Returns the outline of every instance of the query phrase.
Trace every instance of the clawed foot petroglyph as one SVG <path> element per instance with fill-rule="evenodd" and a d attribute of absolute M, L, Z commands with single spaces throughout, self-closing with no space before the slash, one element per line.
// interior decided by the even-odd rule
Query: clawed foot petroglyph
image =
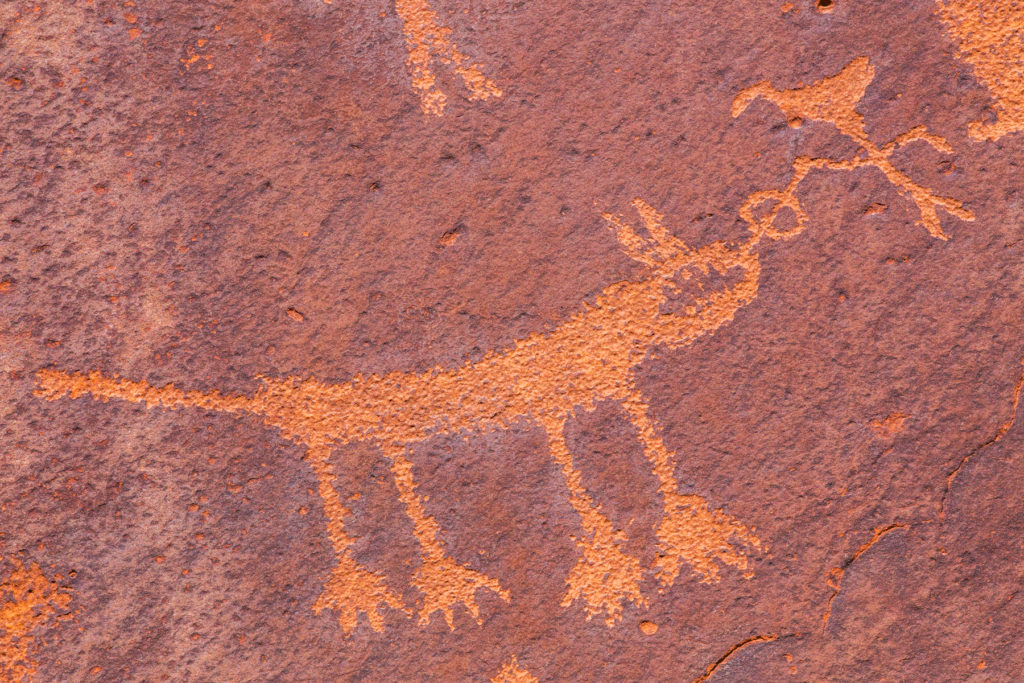
<path fill-rule="evenodd" d="M 409 610 L 404 607 L 401 601 L 385 586 L 381 577 L 357 563 L 348 550 L 337 557 L 337 563 L 321 594 L 314 605 L 314 612 L 319 613 L 325 609 L 333 610 L 343 631 L 347 635 L 357 627 L 359 611 L 367 616 L 371 628 L 379 632 L 384 630 L 384 621 L 380 609 L 389 607 L 409 615 Z"/>
<path fill-rule="evenodd" d="M 703 498 L 692 495 L 671 494 L 666 497 L 666 513 L 657 531 L 659 554 L 655 564 L 660 582 L 664 585 L 672 585 L 680 572 L 681 560 L 689 565 L 703 583 L 713 583 L 719 580 L 719 563 L 740 570 L 744 576 L 748 576 L 748 557 L 743 551 L 744 547 L 756 552 L 763 551 L 761 542 L 749 529 L 734 518 L 720 510 L 711 510 Z"/>
<path fill-rule="evenodd" d="M 497 580 L 462 565 L 444 552 L 441 529 L 418 491 L 406 449 L 435 435 L 500 430 L 527 418 L 547 431 L 550 455 L 562 475 L 567 497 L 584 531 L 577 543 L 581 557 L 568 576 L 563 607 L 581 601 L 588 618 L 603 613 L 609 626 L 619 620 L 625 605 L 646 606 L 640 587 L 645 568 L 621 548 L 624 540 L 586 488 L 564 438 L 564 423 L 578 409 L 590 410 L 599 401 L 619 401 L 637 431 L 663 503 L 663 515 L 655 531 L 659 553 L 653 569 L 664 587 L 673 584 L 685 563 L 703 583 L 717 581 L 722 567 L 731 567 L 750 578 L 749 557 L 764 550 L 753 530 L 696 494 L 680 494 L 675 455 L 664 443 L 633 373 L 656 348 L 680 349 L 722 328 L 758 296 L 761 268 L 758 248 L 762 241 L 792 238 L 807 229 L 808 217 L 796 193 L 801 182 L 812 170 L 850 170 L 870 166 L 878 169 L 920 208 L 922 223 L 931 235 L 944 239 L 936 209 L 968 221 L 974 217 L 959 201 L 934 194 L 895 168 L 889 159 L 898 146 L 920 140 L 947 154 L 947 142 L 917 126 L 879 149 L 868 138 L 856 106 L 874 73 L 866 58 L 859 58 L 839 74 L 804 88 L 781 92 L 762 82 L 740 93 L 732 109 L 736 117 L 760 96 L 774 102 L 792 119 L 830 122 L 861 146 L 853 159 L 795 158 L 793 176 L 785 188 L 754 192 L 738 210 L 750 234 L 740 242 L 718 241 L 693 249 L 664 228 L 661 215 L 639 198 L 632 202 L 645 227 L 641 233 L 617 215 L 604 215 L 625 253 L 648 268 L 643 281 L 613 283 L 556 328 L 519 339 L 507 349 L 489 351 L 481 360 L 454 367 L 356 377 L 342 384 L 259 377 L 262 385 L 251 397 L 192 391 L 102 376 L 45 369 L 38 371 L 36 394 L 49 400 L 89 395 L 103 401 L 115 398 L 170 409 L 193 407 L 238 415 L 252 414 L 307 448 L 306 457 L 316 476 L 337 564 L 315 608 L 335 610 L 346 633 L 355 628 L 359 611 L 365 613 L 374 629 L 383 629 L 381 608 L 410 613 L 376 575 L 355 561 L 343 522 L 349 514 L 336 491 L 330 458 L 333 446 L 365 441 L 374 442 L 390 465 L 393 480 L 420 547 L 421 563 L 412 582 L 424 595 L 419 620 L 425 624 L 440 610 L 451 628 L 455 609 L 461 603 L 480 622 L 476 591 L 487 588 L 507 602 L 512 598 Z M 406 24 L 422 28 L 417 55 L 428 55 L 447 32 L 426 26 L 435 19 L 423 0 L 399 1 Z M 694 302 L 678 313 L 663 308 L 683 283 L 714 271 L 732 284 L 698 289 Z M 775 222 L 786 207 L 796 215 L 796 226 L 780 230 Z M 429 78 L 422 83 L 431 107 L 440 105 Z M 463 58 L 452 48 L 448 58 L 461 68 Z M 769 203 L 763 216 L 754 212 Z"/>
<path fill-rule="evenodd" d="M 489 589 L 506 602 L 510 602 L 510 593 L 501 587 L 498 581 L 463 565 L 459 565 L 450 557 L 442 555 L 425 559 L 414 576 L 413 583 L 424 595 L 424 602 L 419 614 L 419 624 L 428 624 L 431 616 L 436 611 L 441 611 L 450 629 L 454 629 L 453 614 L 453 607 L 463 604 L 480 624 L 479 608 L 475 598 L 477 589 Z"/>
<path fill-rule="evenodd" d="M 560 604 L 565 608 L 578 599 L 584 600 L 584 608 L 588 619 L 604 612 L 606 625 L 611 626 L 620 618 L 624 603 L 632 603 L 638 607 L 644 607 L 647 603 L 639 587 L 643 579 L 643 570 L 638 560 L 622 551 L 619 546 L 626 541 L 626 534 L 614 532 L 611 523 L 602 516 L 591 536 L 577 540 L 577 545 L 582 554 L 566 580 L 570 587 Z"/>

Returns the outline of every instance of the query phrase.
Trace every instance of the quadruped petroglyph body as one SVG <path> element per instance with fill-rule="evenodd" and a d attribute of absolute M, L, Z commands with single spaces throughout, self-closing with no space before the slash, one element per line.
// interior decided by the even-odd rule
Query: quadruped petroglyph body
<path fill-rule="evenodd" d="M 648 404 L 637 385 L 635 371 L 655 348 L 681 348 L 723 327 L 758 296 L 761 268 L 759 248 L 763 241 L 793 238 L 807 229 L 808 217 L 796 193 L 810 171 L 876 168 L 917 205 L 923 225 L 933 237 L 943 238 L 937 208 L 966 221 L 974 218 L 958 201 L 936 195 L 894 167 L 889 158 L 896 146 L 920 140 L 949 153 L 948 143 L 918 126 L 879 148 L 868 138 L 856 107 L 874 74 L 867 58 L 858 58 L 838 74 L 802 88 L 782 92 L 763 82 L 742 91 L 733 103 L 735 117 L 760 97 L 774 103 L 791 119 L 829 123 L 860 146 L 850 159 L 797 157 L 786 188 L 754 192 L 738 210 L 749 231 L 744 241 L 717 241 L 694 249 L 665 228 L 661 214 L 639 198 L 632 202 L 645 228 L 640 232 L 619 215 L 603 214 L 624 252 L 647 268 L 644 280 L 615 283 L 552 330 L 524 337 L 507 349 L 490 351 L 481 360 L 456 367 L 355 377 L 342 385 L 307 379 L 259 377 L 262 386 L 251 396 L 226 396 L 218 392 L 183 391 L 171 385 L 160 387 L 99 374 L 43 369 L 37 373 L 37 394 L 51 400 L 88 395 L 104 401 L 113 398 L 168 408 L 192 407 L 234 414 L 259 416 L 289 439 L 306 447 L 305 456 L 316 474 L 337 563 L 314 609 L 333 609 L 346 633 L 355 628 L 361 611 L 375 630 L 384 629 L 384 609 L 411 612 L 387 585 L 384 577 L 357 562 L 344 522 L 349 513 L 335 487 L 331 454 L 339 445 L 367 441 L 376 445 L 387 462 L 420 548 L 421 563 L 412 581 L 423 597 L 417 611 L 422 624 L 440 611 L 452 627 L 454 609 L 461 604 L 479 618 L 476 591 L 486 589 L 508 602 L 513 598 L 499 581 L 456 561 L 445 550 L 442 531 L 417 488 L 408 448 L 437 434 L 506 430 L 513 422 L 529 420 L 546 431 L 550 455 L 564 478 L 568 500 L 579 517 L 583 532 L 577 539 L 578 559 L 567 578 L 562 607 L 580 600 L 588 618 L 601 614 L 609 626 L 619 619 L 626 604 L 647 605 L 641 585 L 648 569 L 623 549 L 624 536 L 603 513 L 595 493 L 587 490 L 564 437 L 564 424 L 576 411 L 592 409 L 598 401 L 618 401 L 635 427 L 660 495 L 661 518 L 654 531 L 658 548 L 652 572 L 662 586 L 672 586 L 685 564 L 701 582 L 716 582 L 724 566 L 752 576 L 750 557 L 764 548 L 754 529 L 693 493 L 682 493 L 676 474 L 676 455 L 662 440 Z M 692 303 L 679 312 L 665 307 L 680 287 L 714 272 L 730 283 L 722 288 L 700 287 Z M 796 215 L 795 226 L 782 230 L 775 225 L 781 210 L 788 208 Z"/>

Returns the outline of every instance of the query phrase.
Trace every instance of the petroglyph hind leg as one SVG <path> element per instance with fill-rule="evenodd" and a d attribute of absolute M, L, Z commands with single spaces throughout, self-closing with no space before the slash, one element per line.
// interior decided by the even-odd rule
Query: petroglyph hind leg
<path fill-rule="evenodd" d="M 662 585 L 672 585 L 679 574 L 681 561 L 686 562 L 700 578 L 702 582 L 710 583 L 720 580 L 718 562 L 745 572 L 749 566 L 745 548 L 760 550 L 762 544 L 753 532 L 734 518 L 720 510 L 711 510 L 706 500 L 698 495 L 683 495 L 678 492 L 678 484 L 674 474 L 675 460 L 658 435 L 648 414 L 649 406 L 635 392 L 622 404 L 637 430 L 645 453 L 659 482 L 659 490 L 664 500 L 663 515 L 656 532 L 659 548 L 659 554 L 655 564 Z"/>
<path fill-rule="evenodd" d="M 342 504 L 334 485 L 334 478 L 329 459 L 332 450 L 328 445 L 308 448 L 305 458 L 310 464 L 317 478 L 319 492 L 323 501 L 328 534 L 335 552 L 337 563 L 314 607 L 316 614 L 328 608 L 336 612 L 343 631 L 347 636 L 356 628 L 359 612 L 365 613 L 372 628 L 379 632 L 384 630 L 383 617 L 378 609 L 388 607 L 410 614 L 410 612 L 384 584 L 381 577 L 358 563 L 351 552 L 352 538 L 345 532 L 343 522 L 349 512 Z"/>
<path fill-rule="evenodd" d="M 415 536 L 421 547 L 421 564 L 413 579 L 413 585 L 424 594 L 424 602 L 419 614 L 419 624 L 428 624 L 434 611 L 441 611 L 450 629 L 454 629 L 453 607 L 462 603 L 478 622 L 482 623 L 475 597 L 477 589 L 485 588 L 494 592 L 506 602 L 510 601 L 510 595 L 497 580 L 458 563 L 444 552 L 440 542 L 440 529 L 433 517 L 426 513 L 422 499 L 415 490 L 416 486 L 412 474 L 412 464 L 405 456 L 403 446 L 390 445 L 383 448 L 383 452 L 391 463 L 391 469 L 400 499 L 405 506 L 407 514 L 413 523 Z"/>
<path fill-rule="evenodd" d="M 567 579 L 568 590 L 561 603 L 565 608 L 577 599 L 583 599 L 588 620 L 595 614 L 606 613 L 605 623 L 610 627 L 620 618 L 623 605 L 627 601 L 641 607 L 647 606 L 639 587 L 643 572 L 638 560 L 622 551 L 618 546 L 626 540 L 624 533 L 615 531 L 610 520 L 602 514 L 582 485 L 580 472 L 575 468 L 563 436 L 564 418 L 555 418 L 547 421 L 544 426 L 548 433 L 551 456 L 561 469 L 569 492 L 569 501 L 581 519 L 585 536 L 576 543 L 582 554 Z"/>

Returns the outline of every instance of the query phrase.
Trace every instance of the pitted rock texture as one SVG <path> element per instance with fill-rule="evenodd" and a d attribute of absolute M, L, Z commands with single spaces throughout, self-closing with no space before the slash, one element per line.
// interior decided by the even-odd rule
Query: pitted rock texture
<path fill-rule="evenodd" d="M 1024 12 L 1010 0 L 829 0 L 745 3 L 446 0 L 188 2 L 10 1 L 0 8 L 0 457 L 0 681 L 1016 680 L 1024 666 L 1019 629 L 1024 428 L 1018 415 L 1024 372 L 1020 91 Z"/>

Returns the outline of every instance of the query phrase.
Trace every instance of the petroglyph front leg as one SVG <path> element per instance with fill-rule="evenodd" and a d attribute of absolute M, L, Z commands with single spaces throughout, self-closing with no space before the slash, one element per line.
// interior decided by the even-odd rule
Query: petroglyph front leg
<path fill-rule="evenodd" d="M 606 613 L 605 623 L 611 627 L 621 616 L 623 604 L 629 602 L 641 607 L 647 605 L 639 588 L 643 572 L 638 560 L 622 551 L 619 546 L 627 539 L 623 533 L 615 530 L 610 520 L 602 514 L 582 485 L 580 472 L 575 468 L 563 436 L 564 418 L 559 417 L 547 420 L 544 425 L 549 437 L 550 454 L 561 469 L 569 492 L 569 502 L 581 518 L 585 536 L 576 543 L 582 554 L 567 579 L 568 590 L 561 603 L 565 608 L 577 599 L 583 599 L 588 620 L 596 614 Z"/>
<path fill-rule="evenodd" d="M 453 607 L 462 603 L 478 622 L 482 623 L 475 597 L 477 590 L 483 588 L 491 590 L 506 602 L 510 602 L 510 595 L 497 580 L 458 563 L 444 552 L 439 539 L 440 529 L 435 519 L 427 513 L 423 505 L 423 500 L 416 491 L 412 471 L 412 464 L 405 456 L 403 447 L 396 445 L 386 445 L 382 450 L 391 463 L 391 470 L 401 500 L 414 527 L 414 533 L 421 548 L 421 564 L 413 579 L 413 585 L 424 594 L 424 602 L 419 614 L 419 624 L 428 624 L 434 611 L 441 611 L 450 629 L 454 629 Z"/>
<path fill-rule="evenodd" d="M 327 531 L 336 555 L 337 563 L 313 609 L 317 614 L 326 608 L 336 612 L 343 632 L 347 635 L 355 629 L 359 612 L 365 612 L 372 628 L 376 631 L 383 631 L 383 618 L 378 609 L 388 607 L 410 614 L 401 602 L 384 584 L 381 577 L 358 563 L 351 552 L 352 538 L 344 531 L 343 520 L 350 513 L 343 505 L 333 484 L 335 479 L 329 460 L 331 450 L 329 446 L 310 447 L 305 456 L 315 473 L 327 520 Z"/>
<path fill-rule="evenodd" d="M 760 551 L 761 543 L 751 530 L 721 510 L 711 510 L 703 497 L 696 495 L 682 495 L 678 493 L 678 483 L 674 474 L 675 459 L 659 437 L 648 414 L 649 407 L 635 391 L 623 402 L 623 406 L 637 430 L 646 456 L 651 463 L 664 503 L 662 519 L 656 531 L 659 547 L 659 555 L 655 564 L 661 584 L 672 585 L 679 574 L 681 561 L 685 561 L 700 578 L 703 583 L 719 581 L 719 569 L 716 561 L 746 572 L 748 560 L 744 547 Z M 748 578 L 753 574 L 745 573 Z"/>

